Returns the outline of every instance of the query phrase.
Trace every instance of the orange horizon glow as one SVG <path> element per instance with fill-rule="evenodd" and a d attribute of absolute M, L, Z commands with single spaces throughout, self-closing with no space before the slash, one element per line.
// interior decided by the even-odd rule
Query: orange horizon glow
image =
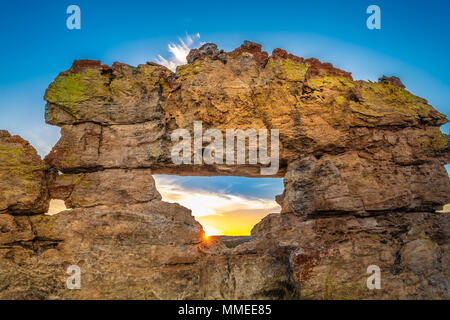
<path fill-rule="evenodd" d="M 224 215 L 218 215 L 198 216 L 194 218 L 202 225 L 205 232 L 205 237 L 222 235 L 227 236 L 249 236 L 253 227 L 268 213 L 253 213 L 229 212 Z"/>
<path fill-rule="evenodd" d="M 251 229 L 269 213 L 278 213 L 280 208 L 276 206 L 270 206 L 270 201 L 262 201 L 269 207 L 255 209 L 251 207 L 260 205 L 259 200 L 240 198 L 238 202 L 235 198 L 222 195 L 206 194 L 207 197 L 225 198 L 229 202 L 225 201 L 211 202 L 217 206 L 211 205 L 205 205 L 205 211 L 212 213 L 207 215 L 198 215 L 193 209 L 193 215 L 198 222 L 202 225 L 204 232 L 204 239 L 207 240 L 212 236 L 218 236 L 222 235 L 229 236 L 247 236 L 251 234 Z M 183 205 L 187 202 L 193 204 L 195 208 L 202 210 L 203 202 L 204 198 L 197 193 L 184 190 L 180 196 L 180 190 L 177 192 L 171 192 L 169 188 L 162 185 L 161 192 L 164 201 L 173 202 L 178 202 Z M 50 202 L 50 207 L 47 215 L 54 215 L 66 210 L 71 210 L 66 208 L 63 200 L 58 200 L 52 199 Z M 444 206 L 443 210 L 437 211 L 437 213 L 450 213 L 450 203 Z M 197 205 L 195 199 L 200 202 Z M 245 201 L 249 201 L 247 207 Z M 226 211 L 231 208 L 233 211 Z M 184 201 L 186 197 L 189 201 Z"/>
<path fill-rule="evenodd" d="M 251 230 L 254 226 L 256 224 L 269 213 L 277 212 L 269 209 L 252 209 L 244 208 L 241 203 L 242 210 L 238 208 L 234 211 L 225 211 L 227 208 L 222 203 L 213 214 L 205 215 L 194 215 L 195 219 L 202 225 L 205 234 L 204 236 L 206 241 L 211 236 L 225 235 L 228 236 L 246 236 L 250 235 Z M 54 215 L 60 212 L 71 209 L 66 208 L 63 200 L 59 200 L 51 199 L 49 210 L 46 214 L 50 215 Z M 171 194 L 163 193 L 164 200 L 170 202 L 171 196 Z M 230 208 L 236 205 L 230 202 Z M 186 192 L 186 197 L 193 196 Z M 177 199 L 179 200 L 183 203 L 183 199 Z M 210 212 L 211 208 L 207 210 Z"/>
<path fill-rule="evenodd" d="M 191 210 L 194 217 L 203 227 L 205 241 L 211 236 L 249 236 L 253 227 L 258 223 L 267 215 L 271 213 L 280 213 L 280 206 L 273 200 L 263 199 L 247 198 L 243 196 L 232 195 L 224 193 L 216 193 L 203 190 L 189 190 L 173 183 L 170 179 L 164 178 L 155 178 L 158 190 L 162 196 L 163 200 L 168 202 L 177 203 Z M 53 215 L 65 210 L 67 210 L 63 200 L 51 200 L 48 214 Z"/>
<path fill-rule="evenodd" d="M 254 225 L 261 221 L 262 218 L 271 213 L 280 213 L 280 206 L 273 200 L 248 198 L 240 196 L 223 193 L 215 193 L 202 190 L 189 190 L 175 184 L 168 178 L 155 177 L 157 188 L 161 195 L 164 201 L 177 203 L 191 210 L 194 217 L 202 226 L 205 233 L 205 237 L 225 235 L 226 236 L 246 236 L 250 235 Z"/>

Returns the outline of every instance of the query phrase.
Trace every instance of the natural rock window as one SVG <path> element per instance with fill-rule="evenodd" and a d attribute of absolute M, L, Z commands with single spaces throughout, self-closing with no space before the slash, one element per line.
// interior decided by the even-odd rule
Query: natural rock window
<path fill-rule="evenodd" d="M 57 214 L 66 210 L 71 210 L 66 207 L 64 200 L 56 199 L 51 199 L 49 204 L 49 208 L 46 214 L 49 215 L 53 215 Z"/>
<path fill-rule="evenodd" d="M 70 69 L 59 74 L 46 91 L 46 123 L 61 127 L 61 138 L 43 161 L 27 141 L 0 130 L 0 280 L 0 299 L 247 299 L 260 298 L 371 299 L 449 299 L 448 275 L 450 215 L 435 212 L 450 202 L 450 179 L 444 166 L 450 163 L 450 137 L 442 134 L 439 128 L 449 120 L 424 100 L 405 89 L 398 79 L 385 77 L 376 82 L 354 80 L 351 74 L 315 59 L 303 59 L 276 48 L 270 56 L 258 44 L 247 42 L 232 52 L 219 51 L 213 43 L 188 54 L 188 64 L 178 67 L 175 73 L 163 66 L 151 63 L 134 67 L 119 62 L 107 67 L 98 61 L 75 61 Z M 260 167 L 251 165 L 176 165 L 171 162 L 171 132 L 179 128 L 192 128 L 195 121 L 202 121 L 205 127 L 221 130 L 241 128 L 278 129 L 280 136 L 280 170 L 273 178 L 283 178 L 283 193 L 275 199 L 281 205 L 281 213 L 269 214 L 252 229 L 252 240 L 233 248 L 216 239 L 205 241 L 202 226 L 191 214 L 198 208 L 162 201 L 166 189 L 154 185 L 158 175 L 199 176 L 236 176 L 260 178 Z M 83 290 L 67 290 L 62 279 L 69 263 L 79 266 L 83 273 Z M 383 290 L 366 290 L 367 267 L 373 263 L 383 270 Z M 50 199 L 64 200 L 66 207 L 73 209 L 51 216 L 47 215 Z"/>
<path fill-rule="evenodd" d="M 281 208 L 275 201 L 275 197 L 283 192 L 283 180 L 279 178 L 253 178 L 217 176 L 211 177 L 156 175 L 154 177 L 157 190 L 160 192 L 163 201 L 178 203 L 191 210 L 194 217 L 202 226 L 206 236 L 250 236 L 252 228 L 266 216 L 272 213 L 279 213 Z"/>

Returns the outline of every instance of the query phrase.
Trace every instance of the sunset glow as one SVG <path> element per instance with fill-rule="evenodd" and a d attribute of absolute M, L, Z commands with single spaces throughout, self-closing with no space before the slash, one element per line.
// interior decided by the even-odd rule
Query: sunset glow
<path fill-rule="evenodd" d="M 243 236 L 250 235 L 251 229 L 268 214 L 273 213 L 280 213 L 280 206 L 273 200 L 254 198 L 241 195 L 233 195 L 226 192 L 216 193 L 200 189 L 195 189 L 191 190 L 178 184 L 176 180 L 172 178 L 163 176 L 155 176 L 155 180 L 158 190 L 161 194 L 164 201 L 177 203 L 191 210 L 194 217 L 202 226 L 205 233 L 205 239 L 213 235 Z M 56 200 L 51 200 L 48 215 L 53 215 L 66 210 L 71 210 L 66 208 L 63 200 Z"/>
<path fill-rule="evenodd" d="M 205 232 L 205 236 L 218 235 L 241 236 L 250 235 L 251 229 L 269 213 L 280 213 L 280 206 L 273 200 L 246 197 L 241 195 L 233 195 L 226 192 L 215 193 L 207 191 L 203 189 L 189 189 L 178 184 L 171 177 L 156 176 L 155 179 L 158 191 L 160 192 L 164 201 L 175 202 L 192 210 L 192 214 L 197 221 L 201 223 Z"/>

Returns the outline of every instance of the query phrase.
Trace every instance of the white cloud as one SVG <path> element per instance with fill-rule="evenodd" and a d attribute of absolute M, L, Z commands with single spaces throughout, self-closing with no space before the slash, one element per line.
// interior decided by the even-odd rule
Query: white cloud
<path fill-rule="evenodd" d="M 158 63 L 166 67 L 175 72 L 176 68 L 181 65 L 186 64 L 187 62 L 186 58 L 192 48 L 193 48 L 197 45 L 200 38 L 200 34 L 198 33 L 192 36 L 188 34 L 186 35 L 185 39 L 179 38 L 179 44 L 173 42 L 168 44 L 168 51 L 172 54 L 171 58 L 167 59 L 158 54 L 157 63 Z"/>
<path fill-rule="evenodd" d="M 164 201 L 175 202 L 191 210 L 193 215 L 197 217 L 213 215 L 222 215 L 231 212 L 243 212 L 267 211 L 267 214 L 281 211 L 279 205 L 273 200 L 248 198 L 244 196 L 221 193 L 216 193 L 205 190 L 192 190 L 177 184 L 175 180 L 170 178 L 159 176 L 155 176 L 156 185 L 158 190 L 162 196 Z"/>

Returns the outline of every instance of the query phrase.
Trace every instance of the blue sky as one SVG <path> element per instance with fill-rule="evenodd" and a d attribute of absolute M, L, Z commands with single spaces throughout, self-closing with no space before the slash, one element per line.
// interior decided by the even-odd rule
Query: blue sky
<path fill-rule="evenodd" d="M 240 45 L 244 39 L 261 43 L 266 51 L 280 47 L 305 58 L 315 57 L 353 73 L 355 79 L 375 80 L 384 74 L 399 76 L 411 92 L 425 98 L 440 112 L 450 115 L 450 43 L 449 39 L 450 29 L 450 1 L 440 0 L 414 1 L 373 0 L 347 1 L 232 1 L 146 1 L 139 0 L 116 1 L 55 0 L 19 1 L 2 1 L 0 15 L 0 37 L 2 49 L 0 53 L 0 127 L 29 140 L 44 156 L 59 138 L 59 128 L 49 126 L 44 123 L 44 102 L 42 98 L 46 88 L 58 73 L 69 68 L 74 59 L 96 59 L 108 64 L 119 61 L 134 65 L 156 60 L 159 55 L 170 58 L 166 45 L 186 35 L 200 33 L 202 42 L 216 42 L 224 50 L 230 50 Z M 273 179 L 264 187 L 256 187 L 252 181 L 241 178 L 179 178 L 178 183 L 220 192 L 224 190 L 244 196 L 268 199 L 281 192 L 283 182 L 279 179 Z M 66 25 L 66 7 L 75 3 L 81 8 L 82 30 L 67 30 Z M 368 30 L 366 26 L 366 8 L 373 3 L 381 7 L 382 30 Z M 450 130 L 450 123 L 441 128 L 447 134 Z"/>

